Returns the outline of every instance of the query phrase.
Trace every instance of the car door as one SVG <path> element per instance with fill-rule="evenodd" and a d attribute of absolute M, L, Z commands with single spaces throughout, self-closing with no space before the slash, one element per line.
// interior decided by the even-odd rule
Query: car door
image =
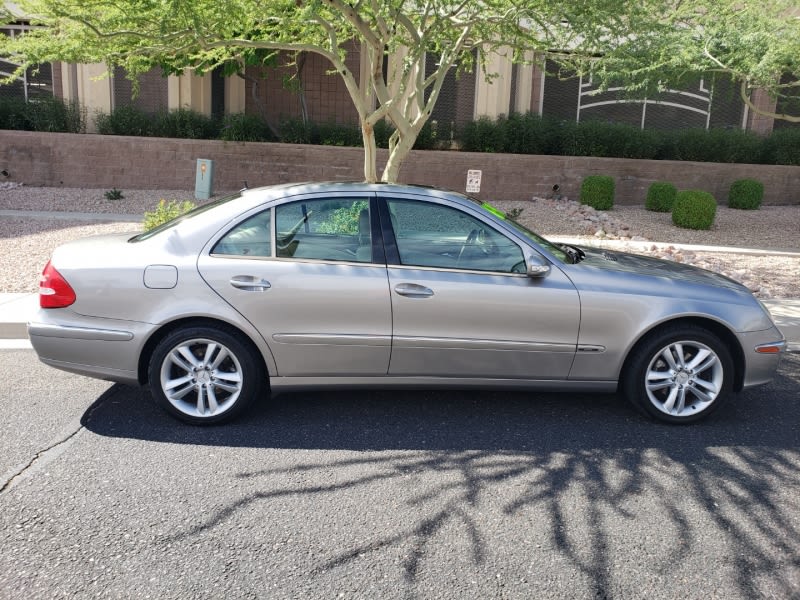
<path fill-rule="evenodd" d="M 389 373 L 393 375 L 480 378 L 566 379 L 576 351 L 580 315 L 579 299 L 575 287 L 557 267 L 545 277 L 533 279 L 525 274 L 525 247 L 486 220 L 462 207 L 426 199 L 387 197 L 381 202 L 393 319 L 393 345 Z"/>
<path fill-rule="evenodd" d="M 249 216 L 214 241 L 209 250 L 201 255 L 198 265 L 201 275 L 216 292 L 256 327 L 270 346 L 280 376 L 356 376 L 385 375 L 388 368 L 391 338 L 391 310 L 385 261 L 373 194 L 351 194 L 293 199 Z"/>

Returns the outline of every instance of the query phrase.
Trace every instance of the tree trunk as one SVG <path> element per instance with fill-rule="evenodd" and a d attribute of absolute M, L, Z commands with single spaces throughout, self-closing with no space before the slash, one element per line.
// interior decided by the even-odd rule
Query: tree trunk
<path fill-rule="evenodd" d="M 362 135 L 364 150 L 364 177 L 366 182 L 374 184 L 377 180 L 377 149 L 373 126 L 366 121 L 362 121 Z"/>
<path fill-rule="evenodd" d="M 389 158 L 383 172 L 382 181 L 396 183 L 398 179 L 400 168 L 403 162 L 408 155 L 416 140 L 416 136 L 402 136 L 398 141 L 391 149 Z"/>

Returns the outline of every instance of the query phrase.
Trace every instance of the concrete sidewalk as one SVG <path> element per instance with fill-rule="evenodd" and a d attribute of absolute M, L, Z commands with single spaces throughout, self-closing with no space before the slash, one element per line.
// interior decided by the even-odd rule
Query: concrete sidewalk
<path fill-rule="evenodd" d="M 27 332 L 26 325 L 38 309 L 38 294 L 1 293 L 0 298 L 0 340 L 22 340 L 27 339 Z M 800 299 L 790 299 L 786 300 L 767 300 L 763 301 L 771 313 L 775 322 L 786 338 L 788 342 L 789 351 L 800 352 Z"/>

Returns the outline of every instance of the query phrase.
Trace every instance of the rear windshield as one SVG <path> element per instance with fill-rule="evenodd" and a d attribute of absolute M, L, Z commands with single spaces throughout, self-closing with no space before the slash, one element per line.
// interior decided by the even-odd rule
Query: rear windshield
<path fill-rule="evenodd" d="M 172 228 L 182 222 L 223 204 L 241 197 L 241 192 L 237 192 L 197 207 L 181 215 L 154 228 L 135 236 L 128 240 L 130 242 L 138 242 L 146 240 L 152 237 Z"/>

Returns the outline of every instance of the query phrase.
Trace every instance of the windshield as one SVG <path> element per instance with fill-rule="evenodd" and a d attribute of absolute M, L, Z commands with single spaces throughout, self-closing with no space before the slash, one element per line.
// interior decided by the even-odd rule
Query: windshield
<path fill-rule="evenodd" d="M 178 224 L 186 220 L 194 217 L 220 205 L 241 197 L 241 192 L 237 192 L 197 207 L 181 215 L 154 228 L 144 232 L 131 238 L 128 242 L 139 242 L 150 238 L 164 231 L 172 228 Z"/>
<path fill-rule="evenodd" d="M 569 254 L 561 247 L 551 242 L 512 219 L 499 209 L 486 202 L 482 202 L 470 196 L 465 196 L 469 199 L 491 214 L 503 220 L 524 236 L 546 250 L 555 257 L 563 262 L 578 262 L 573 259 L 569 258 Z"/>

